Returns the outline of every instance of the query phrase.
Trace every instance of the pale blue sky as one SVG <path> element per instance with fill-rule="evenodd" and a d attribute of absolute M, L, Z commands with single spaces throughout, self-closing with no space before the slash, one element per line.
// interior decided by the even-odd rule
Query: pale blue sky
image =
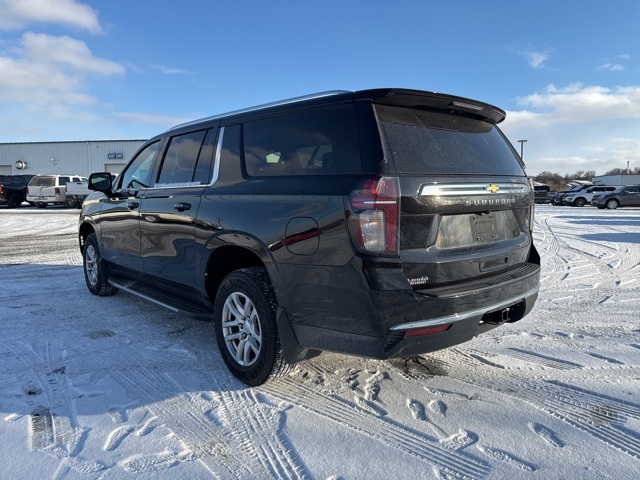
<path fill-rule="evenodd" d="M 570 2 L 521 0 L 474 1 L 470 0 L 318 1 L 126 0 L 0 0 L 0 142 L 46 141 L 148 138 L 180 122 L 258 104 L 326 90 L 402 87 L 456 94 L 495 104 L 509 112 L 502 128 L 519 151 L 518 139 L 527 139 L 523 157 L 532 176 L 544 170 L 563 173 L 594 169 L 598 175 L 612 168 L 640 165 L 640 0 Z"/>

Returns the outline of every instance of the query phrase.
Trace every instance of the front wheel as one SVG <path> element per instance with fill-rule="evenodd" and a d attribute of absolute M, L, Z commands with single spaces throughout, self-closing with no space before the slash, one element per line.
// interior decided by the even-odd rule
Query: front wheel
<path fill-rule="evenodd" d="M 575 206 L 580 207 L 584 207 L 586 203 L 586 200 L 582 198 L 579 198 L 575 200 Z"/>
<path fill-rule="evenodd" d="M 611 199 L 607 201 L 605 205 L 607 209 L 617 209 L 619 205 L 618 201 L 614 199 Z"/>
<path fill-rule="evenodd" d="M 110 285 L 107 277 L 104 273 L 100 262 L 101 258 L 97 240 L 95 233 L 90 233 L 85 240 L 83 252 L 83 266 L 86 283 L 89 290 L 92 294 L 100 296 L 109 296 L 118 292 L 118 289 Z"/>
<path fill-rule="evenodd" d="M 284 359 L 275 320 L 277 307 L 277 302 L 267 273 L 264 268 L 248 268 L 231 272 L 223 281 L 216 296 L 214 311 L 214 326 L 216 339 L 220 353 L 227 367 L 234 376 L 249 386 L 257 386 L 272 378 L 282 375 L 290 369 Z"/>

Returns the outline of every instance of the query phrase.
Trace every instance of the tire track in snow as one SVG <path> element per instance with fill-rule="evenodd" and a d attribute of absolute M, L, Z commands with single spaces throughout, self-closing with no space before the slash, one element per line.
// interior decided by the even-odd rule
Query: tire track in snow
<path fill-rule="evenodd" d="M 259 401 L 248 391 L 234 391 L 235 387 L 221 382 L 213 375 L 208 376 L 211 385 L 215 390 L 208 393 L 208 398 L 195 394 L 185 393 L 183 388 L 168 374 L 158 373 L 146 367 L 137 360 L 138 356 L 130 355 L 128 347 L 119 349 L 120 356 L 130 357 L 123 361 L 136 366 L 125 372 L 110 370 L 109 376 L 147 406 L 154 418 L 154 423 L 163 425 L 172 431 L 186 447 L 184 451 L 132 457 L 121 462 L 122 468 L 134 474 L 169 468 L 186 461 L 200 461 L 212 475 L 224 478 L 266 478 L 271 477 L 295 479 L 310 478 L 302 461 L 286 436 L 282 410 Z M 217 413 L 220 418 L 217 424 L 210 417 Z M 109 362 L 96 357 L 108 370 Z M 254 419 L 247 411 L 260 412 Z M 117 342 L 115 336 L 107 339 Z M 114 354 L 112 349 L 108 355 Z"/>
<path fill-rule="evenodd" d="M 635 458 L 640 459 L 640 433 L 627 428 L 623 425 L 630 419 L 640 419 L 640 405 L 632 404 L 615 398 L 597 394 L 569 385 L 557 382 L 548 381 L 536 386 L 536 404 L 552 416 L 558 418 L 619 450 Z M 546 395 L 540 395 L 543 391 Z"/>
<path fill-rule="evenodd" d="M 44 450 L 50 448 L 60 448 L 65 450 L 70 454 L 75 448 L 75 443 L 83 432 L 77 422 L 74 409 L 68 396 L 69 384 L 66 374 L 65 359 L 66 351 L 58 351 L 56 346 L 46 342 L 36 342 L 32 344 L 16 343 L 8 347 L 12 352 L 14 357 L 27 367 L 32 387 L 26 391 L 27 401 L 32 410 L 29 423 L 32 449 L 37 450 Z"/>
<path fill-rule="evenodd" d="M 367 410 L 361 409 L 338 396 L 321 393 L 312 387 L 301 383 L 291 378 L 283 378 L 260 387 L 260 391 L 292 403 L 297 406 L 379 441 L 390 447 L 415 456 L 439 469 L 450 472 L 461 477 L 477 479 L 484 478 L 490 473 L 489 465 L 471 456 L 464 455 L 444 447 L 440 443 L 429 439 L 405 427 L 392 422 Z"/>

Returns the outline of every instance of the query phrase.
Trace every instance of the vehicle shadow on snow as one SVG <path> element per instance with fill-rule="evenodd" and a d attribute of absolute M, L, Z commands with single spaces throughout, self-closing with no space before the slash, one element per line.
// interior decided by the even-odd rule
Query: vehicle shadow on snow
<path fill-rule="evenodd" d="M 609 216 L 605 214 L 601 216 L 558 216 L 554 218 L 565 220 L 569 223 L 581 225 L 620 226 L 640 226 L 640 215 L 636 216 Z"/>
<path fill-rule="evenodd" d="M 228 372 L 217 350 L 212 323 L 181 316 L 163 308 L 122 292 L 110 297 L 95 297 L 87 291 L 81 266 L 64 265 L 0 264 L 7 285 L 0 292 L 0 328 L 3 333 L 0 343 L 0 418 L 19 416 L 61 418 L 68 417 L 72 425 L 78 423 L 77 416 L 103 414 L 147 407 L 183 396 L 208 392 L 213 395 L 246 390 L 246 386 Z"/>
<path fill-rule="evenodd" d="M 585 240 L 592 241 L 600 242 L 623 243 L 636 243 L 640 244 L 640 234 L 636 233 L 601 233 L 597 234 L 591 234 L 579 235 L 578 237 Z"/>

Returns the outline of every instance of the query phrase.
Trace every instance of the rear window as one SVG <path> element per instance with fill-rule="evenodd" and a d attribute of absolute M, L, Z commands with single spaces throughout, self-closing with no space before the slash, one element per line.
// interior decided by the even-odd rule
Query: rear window
<path fill-rule="evenodd" d="M 24 183 L 24 179 L 22 177 L 18 176 L 0 176 L 0 183 L 7 185 L 17 185 L 22 184 Z"/>
<path fill-rule="evenodd" d="M 352 106 L 343 106 L 249 122 L 243 124 L 244 149 L 246 172 L 251 176 L 285 176 L 351 173 L 362 173 L 355 116 Z"/>
<path fill-rule="evenodd" d="M 37 177 L 33 177 L 29 184 L 29 185 L 33 186 L 50 187 L 55 186 L 55 177 L 53 176 L 35 176 Z"/>
<path fill-rule="evenodd" d="M 465 117 L 438 112 L 417 110 L 398 107 L 377 105 L 376 108 L 398 173 L 413 174 L 471 174 L 494 175 L 524 175 L 523 169 L 517 157 L 504 137 L 496 126 L 490 123 Z"/>

